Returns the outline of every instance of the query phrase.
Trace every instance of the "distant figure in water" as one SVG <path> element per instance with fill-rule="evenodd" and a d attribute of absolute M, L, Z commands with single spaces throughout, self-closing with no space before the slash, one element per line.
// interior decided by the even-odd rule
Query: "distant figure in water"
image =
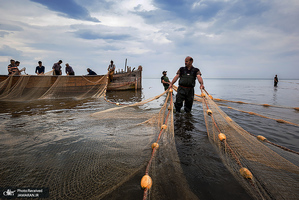
<path fill-rule="evenodd" d="M 86 75 L 97 75 L 95 72 L 88 68 L 87 69 L 88 74 Z"/>
<path fill-rule="evenodd" d="M 277 75 L 275 75 L 274 80 L 274 86 L 276 87 L 278 83 L 278 79 Z"/>

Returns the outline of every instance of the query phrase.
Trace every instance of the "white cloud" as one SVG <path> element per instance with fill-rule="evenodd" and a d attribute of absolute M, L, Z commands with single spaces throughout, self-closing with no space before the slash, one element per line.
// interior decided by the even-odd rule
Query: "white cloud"
<path fill-rule="evenodd" d="M 267 70 L 278 69 L 277 73 L 288 72 L 287 76 L 299 78 L 299 74 L 291 71 L 297 67 L 299 60 L 299 28 L 297 24 L 299 16 L 299 2 L 290 0 L 285 3 L 277 0 L 271 1 L 266 0 L 255 4 L 251 2 L 218 0 L 212 1 L 198 1 L 190 5 L 184 4 L 184 8 L 190 8 L 194 13 L 184 10 L 176 10 L 180 7 L 172 2 L 163 2 L 164 10 L 157 6 L 162 2 L 156 1 L 135 0 L 115 1 L 90 1 L 76 0 L 77 5 L 83 9 L 87 9 L 87 14 L 101 21 L 100 23 L 75 19 L 68 15 L 63 15 L 40 4 L 25 0 L 0 0 L 0 49 L 11 48 L 7 55 L 0 56 L 0 64 L 5 67 L 0 68 L 0 74 L 7 74 L 6 69 L 9 59 L 14 58 L 20 60 L 22 65 L 27 67 L 27 72 L 32 75 L 38 60 L 42 60 L 46 66 L 46 70 L 50 70 L 53 63 L 60 59 L 70 63 L 74 68 L 77 74 L 86 74 L 86 67 L 93 68 L 98 74 L 104 74 L 111 59 L 121 68 L 127 57 L 130 66 L 144 65 L 144 77 L 159 77 L 162 69 L 168 71 L 170 78 L 183 63 L 185 56 L 190 55 L 194 57 L 196 66 L 200 67 L 205 77 L 239 76 L 268 77 Z M 214 15 L 208 15 L 210 10 Z M 186 11 L 189 15 L 186 18 Z M 284 68 L 280 69 L 283 64 Z"/>

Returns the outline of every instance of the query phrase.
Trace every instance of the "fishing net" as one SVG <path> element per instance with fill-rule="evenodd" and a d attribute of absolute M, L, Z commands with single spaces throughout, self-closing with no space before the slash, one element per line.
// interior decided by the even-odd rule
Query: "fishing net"
<path fill-rule="evenodd" d="M 219 153 L 224 163 L 234 176 L 247 191 L 250 195 L 256 199 L 299 199 L 299 155 L 295 152 L 289 151 L 285 148 L 280 148 L 279 145 L 274 146 L 270 143 L 267 143 L 265 138 L 261 136 L 256 137 L 243 129 L 224 113 L 211 98 L 210 96 L 203 93 L 202 96 L 204 98 L 203 107 L 208 137 L 219 151 Z"/>
<path fill-rule="evenodd" d="M 122 102 L 113 102 L 106 97 L 107 77 L 103 76 L 96 80 L 82 76 L 75 84 L 68 76 L 44 76 L 43 80 L 30 80 L 37 77 L 23 76 L 14 84 L 12 77 L 0 83 L 1 99 L 18 99 L 26 100 L 37 99 L 43 100 L 70 97 L 81 99 L 92 97 L 97 97 L 96 101 L 88 103 L 100 105 L 97 111 L 91 110 L 92 114 L 83 109 L 80 118 L 74 119 L 78 111 L 72 108 L 62 117 L 59 127 L 56 120 L 51 119 L 60 116 L 49 113 L 42 122 L 49 124 L 47 129 L 40 125 L 41 131 L 46 132 L 42 137 L 37 134 L 32 136 L 31 126 L 38 121 L 39 116 L 33 116 L 28 122 L 27 129 L 16 129 L 15 126 L 25 126 L 17 123 L 12 119 L 1 122 L 0 127 L 2 138 L 0 142 L 0 187 L 12 186 L 19 187 L 48 187 L 51 199 L 131 199 L 132 196 L 145 199 L 198 199 L 191 189 L 182 169 L 176 146 L 175 139 L 173 108 L 173 92 L 168 90 L 161 94 L 143 101 L 127 105 Z M 195 95 L 195 100 L 202 104 L 208 139 L 214 146 L 226 167 L 253 199 L 299 199 L 299 163 L 298 154 L 271 144 L 261 137 L 256 137 L 243 129 L 224 113 L 208 94 Z M 33 82 L 43 90 L 37 90 L 34 86 L 29 91 L 27 86 Z M 149 105 L 160 99 L 158 108 Z M 23 149 L 16 155 L 14 149 L 16 148 Z M 129 195 L 131 189 L 136 195 Z M 76 84 L 74 88 L 69 86 Z M 76 107 L 84 107 L 84 104 Z"/>
<path fill-rule="evenodd" d="M 41 99 L 48 99 L 71 98 L 82 99 L 86 98 L 95 97 L 100 97 L 105 91 L 107 87 L 108 82 L 106 76 L 94 76 L 90 77 L 86 76 L 78 76 L 74 77 L 68 76 L 50 76 L 46 75 L 36 76 L 10 76 L 5 80 L 0 83 L 0 100 L 19 101 L 23 101 Z"/>

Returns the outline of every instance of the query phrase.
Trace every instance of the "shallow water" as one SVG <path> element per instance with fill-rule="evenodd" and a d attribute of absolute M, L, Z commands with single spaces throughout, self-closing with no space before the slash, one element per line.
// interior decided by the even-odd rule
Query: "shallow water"
<path fill-rule="evenodd" d="M 117 158 L 129 159 L 130 150 L 129 145 L 137 149 L 136 144 L 139 140 L 147 144 L 151 139 L 151 130 L 145 130 L 143 135 L 136 134 L 133 129 L 124 135 L 120 131 L 122 125 L 113 120 L 99 121 L 89 115 L 95 112 L 116 106 L 97 99 L 76 100 L 70 99 L 63 100 L 44 100 L 24 102 L 0 102 L 0 187 L 13 187 L 48 186 L 49 179 L 53 177 L 57 178 L 51 182 L 72 179 L 72 177 L 64 177 L 59 179 L 51 173 L 62 173 L 58 170 L 64 168 L 76 169 L 86 168 L 90 172 L 102 170 L 103 166 L 91 168 L 92 164 L 100 162 L 104 159 L 108 162 Z M 244 129 L 249 132 L 256 135 L 263 135 L 271 141 L 298 152 L 299 148 L 299 126 L 278 123 L 273 120 L 251 115 L 227 108 L 229 106 L 242 110 L 254 112 L 274 118 L 287 120 L 291 122 L 299 124 L 299 112 L 291 108 L 299 106 L 299 80 L 281 80 L 277 88 L 273 88 L 273 80 L 205 79 L 206 90 L 215 98 L 259 104 L 269 104 L 281 107 L 265 107 L 253 104 L 221 103 L 221 109 Z M 175 137 L 176 148 L 182 169 L 191 190 L 199 199 L 251 199 L 222 163 L 216 150 L 207 137 L 201 104 L 195 102 L 190 116 L 184 113 L 174 115 Z M 129 104 L 153 97 L 164 91 L 159 79 L 143 79 L 143 91 L 108 92 L 107 97 L 110 101 Z M 143 193 L 139 184 L 145 170 L 145 163 L 141 159 L 135 163 L 140 162 L 140 168 L 134 171 L 128 180 L 112 190 L 103 199 L 142 199 Z M 80 190 L 74 182 L 68 185 L 69 191 L 61 191 L 70 199 L 75 199 L 81 192 L 82 198 L 88 199 L 89 195 Z M 160 108 L 165 98 L 161 98 L 140 107 L 140 111 L 146 113 Z M 100 187 L 97 185 L 90 185 L 94 180 L 102 180 L 96 172 L 93 178 L 89 174 L 82 180 L 86 187 Z M 173 199 L 173 189 L 170 184 L 159 186 L 164 188 L 163 199 Z M 139 149 L 141 156 L 150 156 L 150 149 L 143 147 Z M 73 175 L 79 179 L 81 175 L 74 171 Z M 55 184 L 50 186 L 50 190 L 56 188 Z M 82 159 L 78 164 L 72 161 Z M 200 94 L 197 84 L 196 93 Z M 116 136 L 119 142 L 115 143 Z M 72 163 L 80 166 L 74 167 Z M 96 188 L 89 191 L 95 192 Z M 59 195 L 54 197 L 59 200 Z"/>

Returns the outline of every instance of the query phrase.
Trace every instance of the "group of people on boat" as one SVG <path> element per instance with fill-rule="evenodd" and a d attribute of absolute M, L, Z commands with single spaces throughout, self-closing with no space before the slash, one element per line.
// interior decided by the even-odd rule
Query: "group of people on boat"
<path fill-rule="evenodd" d="M 8 66 L 8 75 L 21 75 L 21 72 L 26 70 L 26 68 L 19 69 L 20 62 L 12 59 L 11 58 L 10 63 Z M 64 61 L 60 60 L 58 62 L 53 64 L 52 71 L 53 71 L 53 75 L 62 75 L 62 69 L 61 65 L 63 62 Z M 38 61 L 38 66 L 36 66 L 35 73 L 38 75 L 44 75 L 45 73 L 45 66 L 43 66 L 42 61 Z M 110 82 L 113 81 L 113 76 L 115 69 L 115 63 L 114 65 L 112 59 L 108 68 L 109 80 Z M 65 74 L 68 76 L 75 75 L 75 73 L 72 67 L 67 63 L 65 65 Z M 87 68 L 88 75 L 96 75 L 98 74 L 89 68 Z"/>

